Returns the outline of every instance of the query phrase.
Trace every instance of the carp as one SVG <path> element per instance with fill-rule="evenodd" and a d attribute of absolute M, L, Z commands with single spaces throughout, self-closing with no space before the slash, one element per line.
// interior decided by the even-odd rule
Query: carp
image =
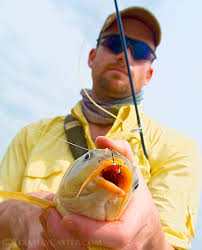
<path fill-rule="evenodd" d="M 107 149 L 98 149 L 90 150 L 85 154 L 77 159 L 68 169 L 64 175 L 53 201 L 49 201 L 18 192 L 0 191 L 0 195 L 5 196 L 5 197 L 18 200 L 33 204 L 45 209 L 51 206 L 56 208 L 62 216 L 72 213 L 83 215 L 95 220 L 102 221 L 113 221 L 118 220 L 128 203 L 134 190 L 139 186 L 139 180 L 136 171 L 136 167 L 132 165 L 126 157 L 115 151 L 105 148 Z M 110 249 L 99 245 L 88 244 L 88 250 L 108 250 Z"/>
<path fill-rule="evenodd" d="M 95 220 L 104 221 L 114 221 L 118 219 L 129 201 L 133 191 L 137 188 L 139 181 L 136 173 L 136 169 L 129 161 L 126 157 L 115 151 L 105 148 L 107 149 L 98 149 L 90 150 L 85 154 L 77 159 L 68 169 L 63 177 L 57 192 L 53 201 L 49 201 L 42 199 L 18 192 L 0 191 L 0 195 L 10 198 L 26 202 L 45 208 L 52 206 L 56 208 L 63 217 L 69 213 L 74 213 L 86 216 Z"/>

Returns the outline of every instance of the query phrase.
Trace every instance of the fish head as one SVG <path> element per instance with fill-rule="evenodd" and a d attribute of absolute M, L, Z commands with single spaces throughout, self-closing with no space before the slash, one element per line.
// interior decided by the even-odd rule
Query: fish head
<path fill-rule="evenodd" d="M 57 204 L 57 208 L 62 215 L 66 215 L 68 213 L 75 213 L 87 216 L 93 219 L 105 221 L 114 221 L 119 217 L 126 206 L 137 184 L 137 177 L 135 168 L 126 157 L 115 151 L 108 149 L 94 149 L 96 150 L 91 150 L 76 160 L 67 171 L 64 176 L 55 197 Z"/>

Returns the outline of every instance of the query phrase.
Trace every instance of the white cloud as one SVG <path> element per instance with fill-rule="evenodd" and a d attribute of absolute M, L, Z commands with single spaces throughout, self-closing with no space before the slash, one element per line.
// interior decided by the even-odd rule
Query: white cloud
<path fill-rule="evenodd" d="M 4 120 L 19 117 L 23 122 L 28 120 L 32 121 L 45 117 L 68 112 L 73 104 L 79 97 L 80 84 L 78 80 L 78 60 L 81 44 L 83 40 L 83 31 L 81 31 L 79 25 L 73 26 L 77 23 L 82 23 L 81 19 L 81 15 L 69 6 L 67 12 L 60 12 L 49 0 L 43 1 L 36 0 L 34 1 L 8 1 L 0 2 L 0 36 L 1 40 L 0 51 L 0 102 Z M 4 141 L 1 140 L 2 146 L 6 148 L 10 140 L 4 136 Z M 7 123 L 11 126 L 6 125 L 2 127 L 12 132 L 12 123 Z M 13 136 L 16 131 L 13 127 Z M 87 69 L 87 64 L 84 68 Z M 5 124 L 1 123 L 1 126 Z"/>
<path fill-rule="evenodd" d="M 0 58 L 0 64 L 1 82 L 3 83 L 1 95 L 6 97 L 6 102 L 12 103 L 16 102 L 18 106 L 25 106 L 30 108 L 35 102 L 35 107 L 39 106 L 48 106 L 43 110 L 46 110 L 52 100 L 56 99 L 59 105 L 57 107 L 61 107 L 62 101 L 65 108 L 72 103 L 73 97 L 69 92 L 74 93 L 78 99 L 80 86 L 78 82 L 77 71 L 78 60 L 81 44 L 83 40 L 83 33 L 79 30 L 79 26 L 72 26 L 75 20 L 79 21 L 81 18 L 79 14 L 69 7 L 67 13 L 61 13 L 57 11 L 50 1 L 24 1 L 12 2 L 17 5 L 11 7 L 11 1 L 1 6 L 1 20 L 2 18 L 0 37 L 4 42 L 0 49 L 3 52 L 4 56 Z"/>
<path fill-rule="evenodd" d="M 91 87 L 91 82 L 90 72 L 86 63 L 89 49 L 95 45 L 96 38 L 106 16 L 115 10 L 113 1 L 105 0 L 98 1 L 92 0 L 68 0 L 42 0 L 0 1 L 0 107 L 1 128 L 0 159 L 4 152 L 9 142 L 19 128 L 30 122 L 44 117 L 67 113 L 75 102 L 80 98 L 79 92 L 82 86 Z M 148 113 L 157 120 L 169 126 L 177 129 L 196 138 L 202 148 L 202 141 L 200 108 L 202 104 L 201 92 L 202 88 L 201 63 L 202 48 L 201 15 L 202 4 L 200 0 L 195 0 L 193 5 L 187 0 L 144 1 L 136 0 L 137 4 L 150 8 L 159 18 L 162 28 L 163 38 L 162 43 L 157 52 L 158 60 L 154 65 L 156 72 L 150 86 L 145 89 L 145 108 Z M 197 230 L 198 239 L 193 244 L 195 250 L 199 250 L 202 244 L 201 238 L 202 226 L 198 221 Z M 120 9 L 127 7 L 132 4 L 131 0 L 118 1 Z M 81 57 L 81 71 L 79 77 L 78 70 L 78 62 L 83 44 L 84 46 Z M 202 205 L 199 213 L 202 215 Z M 86 45 L 82 43 L 86 40 Z"/>

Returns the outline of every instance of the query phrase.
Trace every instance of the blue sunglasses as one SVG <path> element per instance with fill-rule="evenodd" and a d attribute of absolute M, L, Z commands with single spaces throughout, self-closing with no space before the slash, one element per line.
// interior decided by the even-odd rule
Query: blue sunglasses
<path fill-rule="evenodd" d="M 134 60 L 147 60 L 151 62 L 153 62 L 156 58 L 155 52 L 145 43 L 139 40 L 134 39 L 127 37 L 125 37 L 126 41 L 126 45 L 131 49 L 132 57 L 133 55 Z M 106 36 L 101 36 L 101 37 L 97 39 L 98 44 L 100 44 L 108 49 L 115 54 L 118 54 L 122 52 L 123 51 L 121 39 L 119 35 L 104 35 Z"/>

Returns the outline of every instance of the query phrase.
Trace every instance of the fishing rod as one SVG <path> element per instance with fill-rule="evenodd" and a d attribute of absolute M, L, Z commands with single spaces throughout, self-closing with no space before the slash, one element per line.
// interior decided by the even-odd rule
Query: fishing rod
<path fill-rule="evenodd" d="M 143 151 L 146 158 L 148 159 L 148 158 L 144 141 L 144 138 L 142 129 L 141 122 L 137 105 L 136 96 L 133 81 L 131 72 L 128 58 L 127 49 L 127 48 L 123 26 L 121 17 L 117 2 L 118 1 L 114 0 L 116 11 L 118 22 L 120 33 L 121 40 L 122 46 L 125 56 L 127 66 L 128 74 L 129 76 L 132 93 L 134 103 L 136 112 L 136 116 L 138 124 L 138 128 L 140 135 Z"/>

